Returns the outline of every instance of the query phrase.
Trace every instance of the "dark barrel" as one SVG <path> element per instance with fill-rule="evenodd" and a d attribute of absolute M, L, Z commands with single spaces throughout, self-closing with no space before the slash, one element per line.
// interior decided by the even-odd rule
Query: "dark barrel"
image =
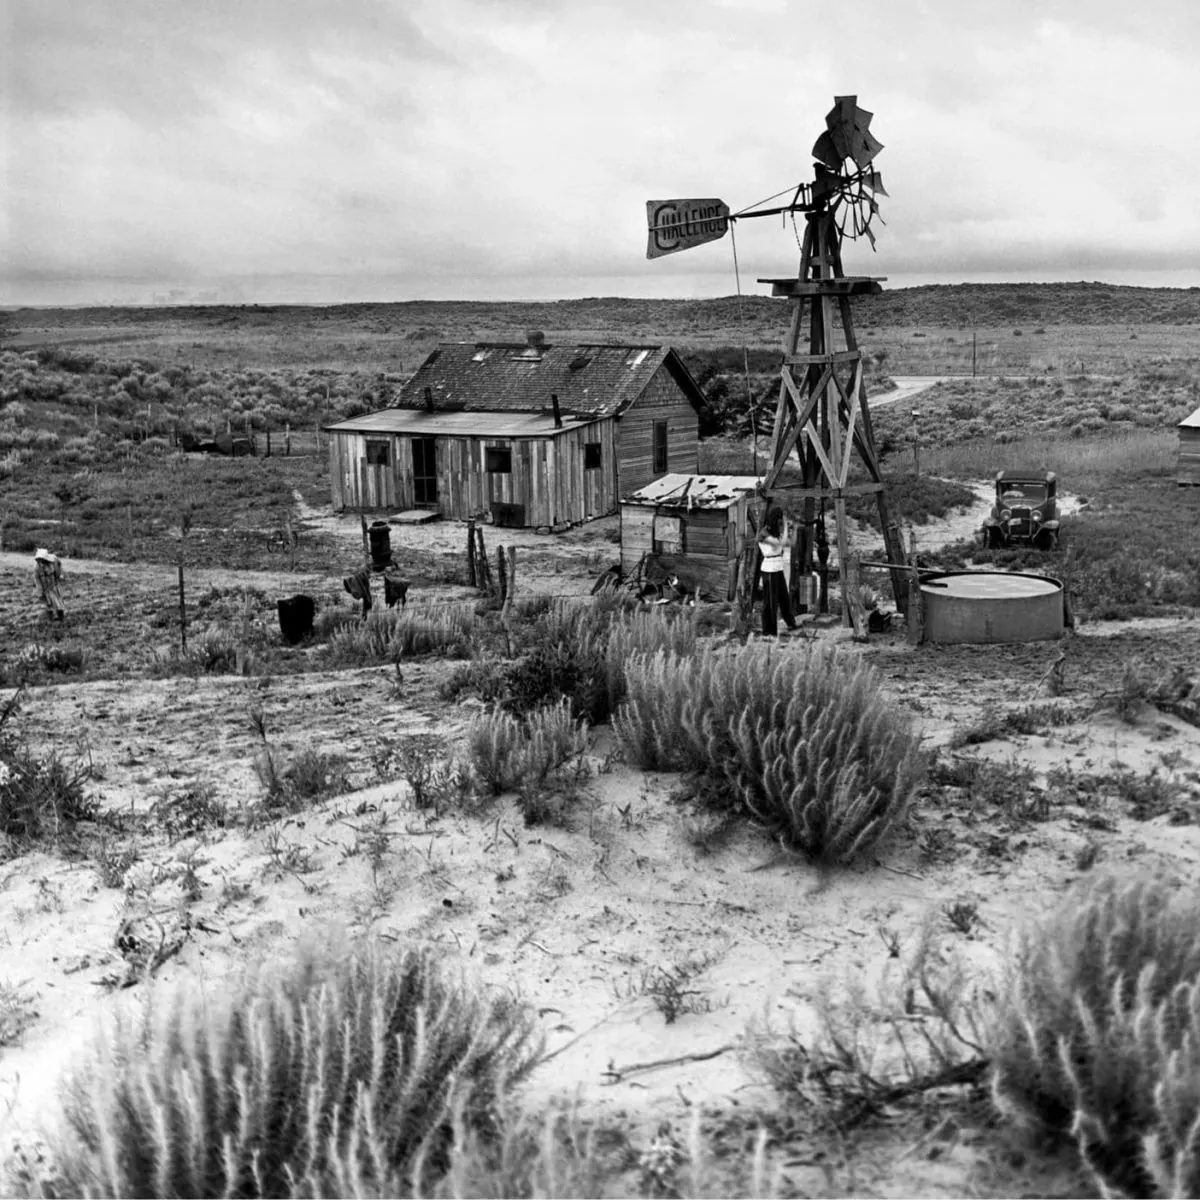
<path fill-rule="evenodd" d="M 386 521 L 374 521 L 368 529 L 369 542 L 372 565 L 378 568 L 385 566 L 391 562 L 390 527 Z"/>

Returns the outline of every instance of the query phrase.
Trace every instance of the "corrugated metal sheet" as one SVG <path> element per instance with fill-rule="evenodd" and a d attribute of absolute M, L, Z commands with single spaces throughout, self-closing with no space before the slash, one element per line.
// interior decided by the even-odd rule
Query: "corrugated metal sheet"
<path fill-rule="evenodd" d="M 408 409 L 388 409 L 357 417 L 326 427 L 332 433 L 347 433 L 412 434 L 420 436 L 492 437 L 548 437 L 592 423 L 590 419 L 563 418 L 562 427 L 555 429 L 553 414 L 465 411 L 451 412 Z"/>
<path fill-rule="evenodd" d="M 1178 423 L 1180 428 L 1200 428 L 1200 409 L 1198 409 Z"/>
<path fill-rule="evenodd" d="M 753 492 L 760 481 L 759 477 L 751 476 L 667 474 L 635 492 L 623 498 L 622 503 L 650 506 L 663 506 L 676 505 L 692 508 L 729 508 L 746 492 Z"/>

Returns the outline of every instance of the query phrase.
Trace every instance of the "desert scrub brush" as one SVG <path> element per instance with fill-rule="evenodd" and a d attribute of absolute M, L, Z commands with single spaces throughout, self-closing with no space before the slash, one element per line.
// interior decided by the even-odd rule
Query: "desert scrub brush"
<path fill-rule="evenodd" d="M 989 1046 L 993 1063 L 993 1094 L 999 1108 L 1029 1126 L 1074 1144 L 1101 1190 L 1135 1196 L 1187 1196 L 1200 1194 L 1200 899 L 1195 887 L 1159 878 L 1103 874 L 1079 884 L 1048 919 L 1031 924 L 1019 934 L 996 1010 Z"/>
<path fill-rule="evenodd" d="M 65 1083 L 60 1118 L 46 1136 L 57 1195 L 148 1197 L 279 1197 L 348 1194 L 398 1195 L 424 1192 L 446 1171 L 453 1128 L 494 1135 L 506 1096 L 536 1065 L 542 1047 L 530 1009 L 506 998 L 487 998 L 425 950 L 391 951 L 367 945 L 336 958 L 307 952 L 285 969 L 251 975 L 224 995 L 201 996 L 191 987 L 155 999 L 143 1019 L 128 1018 L 110 1028 Z"/>
<path fill-rule="evenodd" d="M 482 712 L 474 718 L 467 731 L 467 746 L 470 766 L 494 796 L 512 790 L 527 781 L 540 785 L 563 764 L 585 753 L 588 747 L 587 724 L 573 718 L 571 698 L 563 697 L 557 702 L 537 708 L 519 717 L 499 707 Z"/>
<path fill-rule="evenodd" d="M 521 718 L 497 707 L 480 712 L 472 721 L 467 731 L 466 742 L 468 760 L 472 768 L 493 796 L 497 796 L 516 787 L 521 779 L 521 754 L 524 744 L 524 724 Z"/>
<path fill-rule="evenodd" d="M 452 657 L 467 657 L 473 648 L 475 633 L 475 613 L 469 604 L 444 605 L 373 611 L 364 620 L 337 628 L 328 639 L 326 654 L 333 665 L 355 666 L 394 661 L 397 655 L 407 658 L 430 654 Z"/>
<path fill-rule="evenodd" d="M 615 724 L 625 755 L 644 769 L 695 770 L 726 787 L 737 802 L 791 846 L 823 864 L 847 863 L 875 849 L 905 818 L 924 773 L 924 757 L 910 722 L 881 693 L 878 678 L 870 666 L 827 647 L 781 654 L 772 646 L 757 642 L 736 650 L 706 646 L 692 654 L 635 655 L 626 666 L 628 697 Z"/>
<path fill-rule="evenodd" d="M 696 628 L 690 610 L 669 612 L 663 607 L 621 612 L 614 620 L 609 631 L 606 649 L 606 685 L 610 713 L 615 713 L 626 697 L 625 667 L 634 655 L 652 654 L 660 650 L 680 656 L 694 654 L 696 646 Z"/>
<path fill-rule="evenodd" d="M 570 699 L 564 698 L 557 703 L 544 706 L 531 712 L 525 720 L 525 742 L 520 755 L 520 772 L 523 777 L 541 783 L 558 768 L 568 761 L 585 753 L 588 747 L 587 722 L 577 722 L 572 715 Z"/>

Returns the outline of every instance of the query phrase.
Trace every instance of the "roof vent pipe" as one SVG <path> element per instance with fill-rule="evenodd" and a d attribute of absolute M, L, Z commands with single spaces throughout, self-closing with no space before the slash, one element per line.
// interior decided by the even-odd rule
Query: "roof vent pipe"
<path fill-rule="evenodd" d="M 538 330 L 529 330 L 526 335 L 529 346 L 539 351 L 543 350 L 545 342 L 545 336 L 543 332 Z"/>
<path fill-rule="evenodd" d="M 561 429 L 563 424 L 559 402 L 557 393 L 551 393 L 551 402 L 553 410 L 554 422 L 555 429 Z"/>

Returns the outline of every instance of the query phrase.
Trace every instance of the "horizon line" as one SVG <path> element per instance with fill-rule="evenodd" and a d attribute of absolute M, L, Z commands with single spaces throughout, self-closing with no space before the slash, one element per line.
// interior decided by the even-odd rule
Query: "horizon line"
<path fill-rule="evenodd" d="M 133 303 L 93 302 L 0 304 L 0 313 L 16 313 L 22 311 L 66 311 L 88 309 L 135 310 L 139 309 L 252 308 L 318 308 L 418 305 L 584 304 L 611 301 L 674 304 L 686 303 L 713 304 L 731 301 L 773 301 L 779 298 L 755 293 L 751 295 L 731 293 L 727 295 L 686 297 L 672 296 L 645 297 L 616 294 L 557 298 L 512 297 L 503 299 L 435 299 L 431 298 L 309 301 L 274 300 L 237 301 L 231 300 L 155 300 Z M 1186 293 L 1200 291 L 1200 286 L 1144 285 L 1080 279 L 1067 281 L 965 281 L 953 283 L 923 283 L 886 288 L 883 294 L 923 290 L 973 288 L 1015 289 L 1020 288 L 1059 289 L 1086 287 L 1100 287 L 1132 291 Z"/>

